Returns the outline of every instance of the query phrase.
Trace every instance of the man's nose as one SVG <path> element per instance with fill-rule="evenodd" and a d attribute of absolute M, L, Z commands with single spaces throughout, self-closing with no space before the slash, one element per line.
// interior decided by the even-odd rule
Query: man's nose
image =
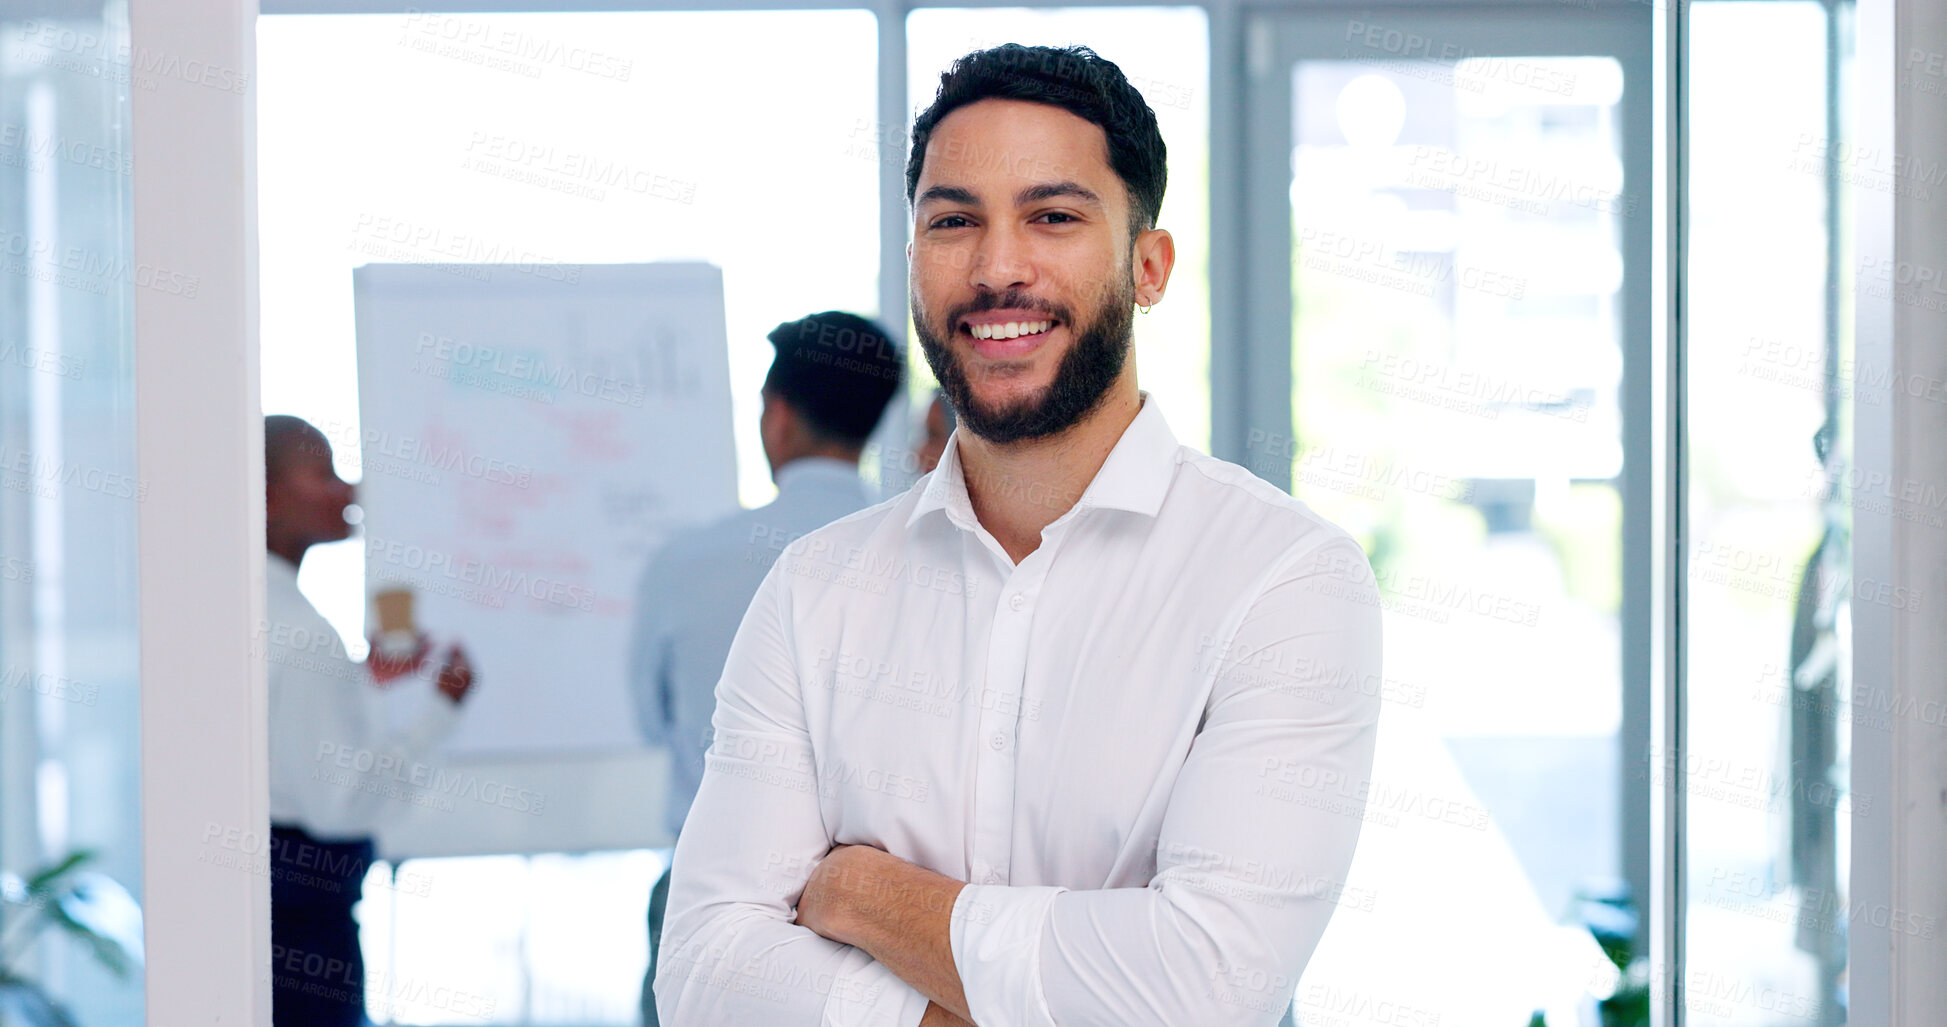
<path fill-rule="evenodd" d="M 1027 241 L 1010 228 L 994 228 L 985 233 L 975 254 L 970 277 L 971 283 L 977 287 L 999 292 L 1032 285 L 1034 281 L 1033 263 Z"/>

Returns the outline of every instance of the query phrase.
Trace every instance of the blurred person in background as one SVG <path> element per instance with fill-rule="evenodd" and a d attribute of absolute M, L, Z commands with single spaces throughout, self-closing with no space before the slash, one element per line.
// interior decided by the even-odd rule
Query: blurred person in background
<path fill-rule="evenodd" d="M 349 538 L 353 487 L 335 473 L 330 444 L 322 432 L 296 416 L 274 415 L 265 418 L 266 539 L 266 620 L 256 644 L 267 660 L 270 780 L 273 1022 L 276 1027 L 359 1027 L 365 1023 L 364 972 L 354 908 L 374 852 L 372 836 L 379 823 L 405 806 L 398 783 L 456 723 L 458 707 L 473 685 L 472 671 L 459 645 L 449 649 L 418 720 L 400 733 L 385 731 L 378 688 L 422 681 L 431 647 L 422 634 L 411 653 L 388 659 L 376 645 L 363 665 L 350 659 L 341 637 L 298 588 L 298 570 L 309 547 Z"/>
<path fill-rule="evenodd" d="M 881 326 L 854 314 L 828 311 L 778 325 L 767 337 L 776 352 L 762 389 L 761 442 L 779 494 L 772 502 L 672 536 L 648 563 L 638 585 L 629 669 L 641 733 L 649 743 L 667 747 L 673 754 L 666 822 L 672 835 L 680 832 L 702 774 L 717 686 L 733 637 L 761 581 L 786 545 L 812 530 L 870 505 L 870 497 L 858 469 L 863 447 L 901 384 L 904 358 Z M 654 962 L 669 885 L 666 871 L 653 886 L 648 914 L 652 964 L 641 989 L 644 1023 L 658 1023 L 653 992 Z"/>

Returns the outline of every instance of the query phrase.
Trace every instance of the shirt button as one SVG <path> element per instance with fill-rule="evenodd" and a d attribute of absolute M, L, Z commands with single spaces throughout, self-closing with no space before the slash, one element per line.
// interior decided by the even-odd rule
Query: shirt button
<path fill-rule="evenodd" d="M 1009 605 L 1012 610 L 1018 612 L 1024 608 L 1025 604 L 1024 598 L 1021 594 L 1017 593 L 1009 598 Z"/>
<path fill-rule="evenodd" d="M 1001 876 L 998 872 L 988 871 L 983 878 L 983 882 L 991 885 L 1001 883 Z"/>
<path fill-rule="evenodd" d="M 973 879 L 982 883 L 992 883 L 994 876 L 992 869 L 984 860 L 975 859 L 971 865 Z"/>
<path fill-rule="evenodd" d="M 1005 736 L 999 733 L 995 733 L 990 738 L 989 744 L 992 749 L 997 752 L 1005 750 L 1007 742 Z"/>

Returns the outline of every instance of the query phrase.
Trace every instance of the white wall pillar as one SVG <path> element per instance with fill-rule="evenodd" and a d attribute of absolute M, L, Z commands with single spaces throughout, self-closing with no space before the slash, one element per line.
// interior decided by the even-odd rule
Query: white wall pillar
<path fill-rule="evenodd" d="M 1947 722 L 1947 527 L 1939 526 L 1947 498 L 1947 183 L 1947 3 L 1942 0 L 1858 0 L 1854 148 L 1834 153 L 1852 186 L 1856 217 L 1857 378 L 1854 534 L 1854 695 L 1864 701 L 1853 723 L 1852 888 L 1850 918 L 1850 1023 L 1914 1027 L 1947 1023 Z"/>
<path fill-rule="evenodd" d="M 155 1025 L 269 1025 L 269 888 L 267 878 L 198 858 L 206 853 L 231 855 L 211 833 L 250 832 L 267 848 L 266 692 L 263 665 L 251 653 L 252 632 L 263 617 L 264 532 L 256 258 L 255 105 L 255 0 L 131 0 L 135 391 L 138 474 L 148 489 L 139 514 L 143 847 L 146 906 L 146 1020 Z"/>

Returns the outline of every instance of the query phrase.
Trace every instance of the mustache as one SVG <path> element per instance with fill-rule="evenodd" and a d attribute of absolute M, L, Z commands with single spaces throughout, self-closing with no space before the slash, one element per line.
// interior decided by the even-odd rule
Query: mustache
<path fill-rule="evenodd" d="M 1073 319 L 1066 307 L 1040 299 L 1020 290 L 1011 290 L 1004 293 L 986 293 L 967 303 L 955 307 L 947 312 L 947 325 L 950 331 L 969 315 L 997 309 L 1026 309 L 1049 315 L 1051 319 L 1073 325 Z"/>

